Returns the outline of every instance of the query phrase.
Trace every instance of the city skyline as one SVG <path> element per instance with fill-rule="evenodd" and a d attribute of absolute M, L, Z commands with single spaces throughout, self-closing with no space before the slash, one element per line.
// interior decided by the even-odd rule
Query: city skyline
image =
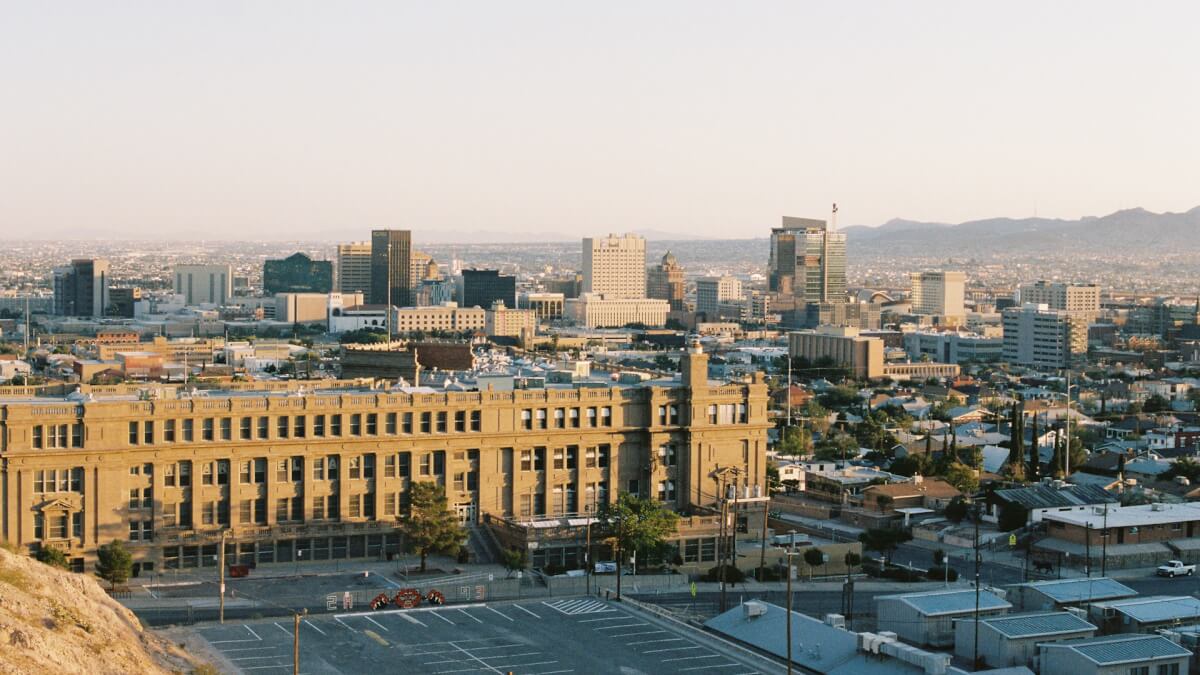
<path fill-rule="evenodd" d="M 919 6 L 820 7 L 777 4 L 736 7 L 667 3 L 638 7 L 570 8 L 547 3 L 459 8 L 363 3 L 353 15 L 313 4 L 283 16 L 264 5 L 229 8 L 207 5 L 13 7 L 0 30 L 0 56 L 15 66 L 0 75 L 13 103 L 6 111 L 0 178 L 9 190 L 0 210 L 1 236 L 94 237 L 325 237 L 338 240 L 363 227 L 580 236 L 617 229 L 714 238 L 776 221 L 780 213 L 822 218 L 837 200 L 844 225 L 880 223 L 894 217 L 947 223 L 995 216 L 1076 218 L 1135 206 L 1178 213 L 1200 203 L 1186 160 L 1200 149 L 1189 67 L 1200 54 L 1187 32 L 1198 8 L 1183 3 L 1147 8 L 1093 2 L 1086 13 L 1034 4 L 993 10 L 947 3 Z"/>

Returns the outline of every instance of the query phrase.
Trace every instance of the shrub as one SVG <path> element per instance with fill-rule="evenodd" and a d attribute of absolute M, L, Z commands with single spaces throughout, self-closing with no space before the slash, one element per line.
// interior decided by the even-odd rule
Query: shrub
<path fill-rule="evenodd" d="M 959 575 L 956 569 L 950 567 L 947 573 L 946 568 L 938 567 L 932 567 L 926 572 L 926 576 L 929 580 L 936 581 L 940 581 L 947 580 L 952 582 L 957 581 Z"/>
<path fill-rule="evenodd" d="M 708 570 L 705 576 L 705 581 L 712 582 L 717 582 L 721 581 L 721 569 L 725 567 L 725 581 L 728 583 L 737 583 L 744 582 L 745 578 L 745 574 L 733 565 L 718 565 Z"/>
<path fill-rule="evenodd" d="M 882 574 L 883 578 L 905 582 L 912 582 L 924 580 L 922 573 L 919 571 L 901 567 L 889 567 L 884 570 Z"/>
<path fill-rule="evenodd" d="M 784 579 L 782 569 L 776 566 L 769 566 L 761 568 L 756 568 L 754 572 L 755 579 L 761 582 L 766 581 L 779 581 Z"/>

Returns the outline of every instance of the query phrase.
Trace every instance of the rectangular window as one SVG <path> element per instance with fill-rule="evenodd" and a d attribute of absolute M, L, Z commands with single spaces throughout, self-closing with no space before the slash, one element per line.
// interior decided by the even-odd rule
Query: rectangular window
<path fill-rule="evenodd" d="M 70 478 L 69 471 L 65 469 L 58 470 L 58 492 L 66 492 L 70 491 Z"/>
<path fill-rule="evenodd" d="M 596 468 L 596 448 L 592 447 L 588 447 L 585 452 L 585 468 Z"/>
<path fill-rule="evenodd" d="M 659 454 L 665 466 L 672 467 L 677 465 L 677 458 L 676 447 L 671 444 L 660 446 Z"/>
<path fill-rule="evenodd" d="M 232 418 L 220 418 L 220 439 L 227 442 L 232 440 Z"/>
<path fill-rule="evenodd" d="M 269 438 L 269 417 L 263 416 L 259 416 L 257 422 L 257 438 L 260 440 L 265 440 Z"/>
<path fill-rule="evenodd" d="M 576 470 L 578 466 L 578 446 L 568 446 L 566 449 L 566 468 L 569 470 Z"/>
<path fill-rule="evenodd" d="M 573 428 L 580 428 L 580 408 L 572 408 L 568 410 L 568 415 L 570 422 L 570 426 Z"/>
<path fill-rule="evenodd" d="M 336 520 L 340 519 L 340 506 L 337 494 L 327 496 L 327 517 L 332 520 Z"/>
<path fill-rule="evenodd" d="M 350 415 L 350 434 L 353 436 L 358 436 L 362 435 L 362 415 L 357 413 Z"/>
<path fill-rule="evenodd" d="M 267 524 L 267 499 L 264 497 L 255 501 L 255 520 L 256 524 Z"/>
<path fill-rule="evenodd" d="M 628 492 L 635 496 L 640 496 L 640 488 L 638 479 L 630 479 L 628 482 Z"/>
<path fill-rule="evenodd" d="M 244 461 L 240 462 L 239 480 L 240 484 L 247 484 L 251 483 L 252 471 L 252 463 L 249 459 Z"/>
<path fill-rule="evenodd" d="M 303 504 L 302 497 L 296 496 L 291 498 L 291 505 L 292 509 L 291 520 L 297 522 L 301 522 L 304 520 L 303 509 Z"/>
<path fill-rule="evenodd" d="M 436 429 L 437 433 L 447 433 L 448 415 L 447 411 L 438 411 L 436 419 Z"/>
<path fill-rule="evenodd" d="M 363 455 L 362 470 L 363 479 L 370 480 L 374 478 L 375 466 L 375 455 L 371 454 Z"/>
<path fill-rule="evenodd" d="M 402 422 L 402 433 L 408 435 L 413 434 L 413 413 L 407 412 L 403 413 Z"/>
<path fill-rule="evenodd" d="M 385 419 L 385 434 L 390 435 L 396 435 L 397 431 L 397 413 L 391 412 L 386 414 Z"/>
<path fill-rule="evenodd" d="M 454 411 L 454 432 L 466 432 L 466 411 L 460 411 Z"/>
<path fill-rule="evenodd" d="M 533 470 L 537 471 L 541 471 L 545 469 L 547 450 L 545 447 L 536 447 L 534 450 L 534 463 Z"/>
<path fill-rule="evenodd" d="M 293 456 L 291 459 L 291 481 L 295 483 L 299 483 L 303 482 L 303 466 L 304 460 L 302 456 Z"/>
<path fill-rule="evenodd" d="M 129 509 L 136 510 L 140 508 L 140 489 L 134 488 L 129 490 Z"/>
<path fill-rule="evenodd" d="M 597 409 L 594 407 L 588 407 L 586 411 L 587 423 L 587 427 L 592 428 L 596 427 Z"/>
<path fill-rule="evenodd" d="M 532 515 L 532 500 L 531 495 L 525 494 L 520 496 L 520 510 L 519 512 L 522 517 L 528 517 Z"/>
<path fill-rule="evenodd" d="M 43 448 L 43 430 L 42 426 L 34 426 L 32 429 L 32 448 L 39 449 Z M 136 424 L 131 422 L 130 425 Z"/>
<path fill-rule="evenodd" d="M 239 437 L 243 440 L 251 440 L 252 436 L 252 429 L 253 423 L 251 417 L 241 417 L 239 424 Z"/>
<path fill-rule="evenodd" d="M 396 455 L 392 454 L 385 455 L 383 474 L 384 478 L 395 478 L 396 466 Z"/>
<path fill-rule="evenodd" d="M 153 507 L 153 487 L 146 487 L 142 489 L 142 509 L 149 509 Z"/>
<path fill-rule="evenodd" d="M 155 425 L 153 421 L 149 420 L 143 424 L 143 440 L 144 444 L 153 444 L 155 435 Z"/>
<path fill-rule="evenodd" d="M 378 415 L 375 413 L 368 413 L 366 416 L 366 434 L 373 436 L 378 434 L 377 424 L 378 422 Z"/>
<path fill-rule="evenodd" d="M 179 487 L 191 487 L 191 471 L 192 465 L 191 461 L 183 461 L 179 463 Z"/>
<path fill-rule="evenodd" d="M 267 460 L 264 458 L 254 459 L 254 482 L 257 484 L 265 483 L 265 476 L 267 469 Z"/>
<path fill-rule="evenodd" d="M 129 443 L 132 445 L 138 445 L 140 440 L 139 429 L 139 423 L 136 421 L 131 421 L 128 423 L 129 437 Z"/>
<path fill-rule="evenodd" d="M 276 481 L 281 483 L 287 481 L 290 475 L 289 470 L 288 461 L 286 458 L 278 460 L 277 465 L 277 474 Z"/>
<path fill-rule="evenodd" d="M 252 500 L 241 500 L 239 512 L 239 522 L 243 524 L 251 524 L 253 520 L 253 504 Z"/>
<path fill-rule="evenodd" d="M 473 432 L 479 432 L 481 429 L 481 411 L 477 410 L 472 410 L 470 414 L 470 430 Z"/>
<path fill-rule="evenodd" d="M 478 491 L 478 471 L 470 471 L 467 475 L 467 489 L 470 491 Z"/>
<path fill-rule="evenodd" d="M 289 438 L 290 424 L 290 418 L 287 416 L 281 416 L 277 418 L 277 438 L 284 439 Z"/>
<path fill-rule="evenodd" d="M 80 538 L 83 536 L 83 514 L 80 510 L 71 514 L 72 524 L 72 532 L 71 537 Z"/>
<path fill-rule="evenodd" d="M 41 493 L 45 492 L 45 471 L 39 470 L 34 472 L 34 493 Z"/>
<path fill-rule="evenodd" d="M 460 492 L 465 490 L 466 480 L 465 472 L 456 472 L 453 477 L 453 488 Z"/>
<path fill-rule="evenodd" d="M 533 450 L 521 450 L 521 471 L 526 472 L 532 471 L 533 465 Z"/>
<path fill-rule="evenodd" d="M 420 415 L 420 433 L 425 434 L 431 433 L 431 419 L 432 417 L 430 412 L 422 412 Z"/>
<path fill-rule="evenodd" d="M 334 437 L 340 437 L 342 434 L 342 415 L 340 414 L 330 415 L 330 434 Z"/>
<path fill-rule="evenodd" d="M 135 542 L 140 540 L 140 531 L 141 533 L 140 521 L 130 521 L 129 526 L 129 541 Z"/>
<path fill-rule="evenodd" d="M 334 456 L 329 456 L 327 464 L 327 470 L 328 480 L 335 481 L 339 479 L 339 472 L 338 457 Z M 330 517 L 336 517 L 335 515 Z"/>
<path fill-rule="evenodd" d="M 534 515 L 546 515 L 545 495 L 539 492 L 534 494 L 533 499 L 533 509 Z"/>
<path fill-rule="evenodd" d="M 325 498 L 322 496 L 314 496 L 312 499 L 312 520 L 324 520 L 324 514 Z"/>
<path fill-rule="evenodd" d="M 521 411 L 522 428 L 526 430 L 533 430 L 532 414 L 532 410 L 527 409 Z"/>
<path fill-rule="evenodd" d="M 607 427 L 612 427 L 612 410 L 610 406 L 605 406 L 600 409 L 600 414 L 602 422 L 602 426 Z"/>
<path fill-rule="evenodd" d="M 216 506 L 215 502 L 208 502 L 202 505 L 202 519 L 201 521 L 203 525 L 212 525 L 215 521 Z"/>
<path fill-rule="evenodd" d="M 553 456 L 553 468 L 556 470 L 563 470 L 565 467 L 565 453 L 563 448 L 555 448 Z"/>
<path fill-rule="evenodd" d="M 313 480 L 324 480 L 324 458 L 318 458 L 313 459 L 312 463 L 313 467 Z"/>
<path fill-rule="evenodd" d="M 293 436 L 296 438 L 306 438 L 306 415 L 297 415 L 294 419 L 293 427 L 294 431 Z"/>
<path fill-rule="evenodd" d="M 42 513 L 39 512 L 34 514 L 34 520 L 33 535 L 34 539 L 40 540 L 44 539 L 44 517 Z"/>
<path fill-rule="evenodd" d="M 357 456 L 351 456 L 348 461 L 348 477 L 352 480 L 361 478 L 361 458 Z"/>
<path fill-rule="evenodd" d="M 164 485 L 170 487 L 174 487 L 176 483 L 176 478 L 175 476 L 176 468 L 174 464 L 165 464 L 164 479 Z"/>
<path fill-rule="evenodd" d="M 216 468 L 217 470 L 217 485 L 228 485 L 229 481 L 230 465 L 230 460 L 218 460 Z"/>
<path fill-rule="evenodd" d="M 411 452 L 402 452 L 398 454 L 398 475 L 400 478 L 411 479 Z"/>
<path fill-rule="evenodd" d="M 442 476 L 445 474 L 445 451 L 440 450 L 433 452 L 433 471 L 435 475 Z"/>
<path fill-rule="evenodd" d="M 348 516 L 352 518 L 357 518 L 361 516 L 361 496 L 356 494 L 349 496 L 348 505 Z"/>
<path fill-rule="evenodd" d="M 421 453 L 419 460 L 419 471 L 421 476 L 429 476 L 432 472 L 432 461 L 429 453 Z"/>
<path fill-rule="evenodd" d="M 664 426 L 668 424 L 667 409 L 666 405 L 659 405 L 658 408 L 658 416 L 659 424 Z"/>
<path fill-rule="evenodd" d="M 225 500 L 222 500 L 217 503 L 217 521 L 218 525 L 226 526 L 230 526 L 230 507 L 229 502 Z"/>
<path fill-rule="evenodd" d="M 190 501 L 184 501 L 179 504 L 179 519 L 178 524 L 181 528 L 189 529 L 193 526 L 192 515 L 192 505 Z"/>
<path fill-rule="evenodd" d="M 289 498 L 278 498 L 276 508 L 276 522 L 285 522 L 289 520 L 290 511 Z"/>
<path fill-rule="evenodd" d="M 709 424 L 715 425 L 718 421 L 718 414 L 717 412 L 718 408 L 716 404 L 710 404 L 707 409 L 708 418 Z"/>
<path fill-rule="evenodd" d="M 314 419 L 314 437 L 325 437 L 325 415 L 316 415 Z"/>
<path fill-rule="evenodd" d="M 383 512 L 385 516 L 393 516 L 397 515 L 396 509 L 395 498 L 396 497 L 395 493 L 388 492 L 383 494 Z"/>
<path fill-rule="evenodd" d="M 559 429 L 565 428 L 566 413 L 564 409 L 560 408 L 555 408 L 553 412 L 554 423 L 553 424 L 554 428 Z"/>
<path fill-rule="evenodd" d="M 602 468 L 606 468 L 609 466 L 610 444 L 603 444 L 598 447 L 598 467 Z"/>
<path fill-rule="evenodd" d="M 164 442 L 175 442 L 176 438 L 176 420 L 172 419 L 164 420 Z"/>
<path fill-rule="evenodd" d="M 202 421 L 202 440 L 205 441 L 210 442 L 214 440 L 214 418 L 204 418 Z"/>
<path fill-rule="evenodd" d="M 194 420 L 189 418 L 181 420 L 182 442 L 193 442 L 194 438 Z"/>

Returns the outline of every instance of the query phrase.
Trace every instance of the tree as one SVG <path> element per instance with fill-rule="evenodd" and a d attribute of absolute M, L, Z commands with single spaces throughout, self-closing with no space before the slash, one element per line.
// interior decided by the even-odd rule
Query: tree
<path fill-rule="evenodd" d="M 887 528 L 873 528 L 865 531 L 858 536 L 865 549 L 877 551 L 886 559 L 890 560 L 890 555 L 899 545 L 912 539 L 912 535 L 905 531 Z"/>
<path fill-rule="evenodd" d="M 805 455 L 811 452 L 812 448 L 812 443 L 811 434 L 804 427 L 784 427 L 781 434 L 781 438 L 777 446 L 777 450 L 782 454 L 791 455 Z"/>
<path fill-rule="evenodd" d="M 616 550 L 618 562 L 617 593 L 619 599 L 623 563 L 626 552 L 632 550 L 639 560 L 644 560 L 644 556 L 637 553 L 659 549 L 675 533 L 679 519 L 678 515 L 659 502 L 629 493 L 621 493 L 615 503 L 603 506 L 599 512 L 597 525 L 603 538 Z"/>
<path fill-rule="evenodd" d="M 861 555 L 852 551 L 847 551 L 844 557 L 844 562 L 847 568 L 847 574 L 849 574 L 851 569 L 860 565 L 862 560 Z"/>
<path fill-rule="evenodd" d="M 998 520 L 998 529 L 1008 532 L 1021 528 L 1026 524 L 1028 517 L 1027 510 L 1021 505 L 1010 502 L 1005 502 L 1001 509 Z"/>
<path fill-rule="evenodd" d="M 1158 394 L 1155 394 L 1148 397 L 1144 402 L 1142 406 L 1143 411 L 1149 413 L 1156 413 L 1166 411 L 1170 409 L 1170 402 L 1164 397 Z"/>
<path fill-rule="evenodd" d="M 131 577 L 133 564 L 131 555 L 121 540 L 115 539 L 109 544 L 100 546 L 98 550 L 98 558 L 95 568 L 95 574 L 102 579 L 109 582 L 114 591 L 117 586 L 125 583 Z"/>
<path fill-rule="evenodd" d="M 943 567 L 947 561 L 947 557 L 945 552 L 941 549 L 938 549 L 933 552 L 932 557 L 933 563 L 935 567 Z"/>
<path fill-rule="evenodd" d="M 947 466 L 943 476 L 944 480 L 962 492 L 975 492 L 979 486 L 979 480 L 974 469 L 962 463 L 954 462 Z"/>
<path fill-rule="evenodd" d="M 813 569 L 825 563 L 825 553 L 818 548 L 812 547 L 806 550 L 803 555 L 803 559 L 810 569 L 810 580 L 813 575 Z"/>
<path fill-rule="evenodd" d="M 69 563 L 65 554 L 61 549 L 50 546 L 41 546 L 36 555 L 37 560 L 48 565 L 66 570 L 70 568 Z"/>
<path fill-rule="evenodd" d="M 437 553 L 455 555 L 466 539 L 467 533 L 458 520 L 458 516 L 449 510 L 446 497 L 443 488 L 435 483 L 427 481 L 413 482 L 410 489 L 410 507 L 408 516 L 399 523 L 399 528 L 412 547 L 420 556 L 421 561 L 420 572 L 426 571 L 427 558 L 430 553 Z"/>
<path fill-rule="evenodd" d="M 954 523 L 961 523 L 967 517 L 969 506 L 963 497 L 959 496 L 952 499 L 945 508 L 944 513 L 947 519 Z"/>
<path fill-rule="evenodd" d="M 511 578 L 514 573 L 522 571 L 527 567 L 528 563 L 527 551 L 522 548 L 511 548 L 503 550 L 501 555 L 502 559 L 501 562 L 508 573 L 506 578 Z"/>
<path fill-rule="evenodd" d="M 881 513 L 885 512 L 888 506 L 892 504 L 894 500 L 892 496 L 885 494 L 876 494 L 875 501 Z"/>
<path fill-rule="evenodd" d="M 888 468 L 889 471 L 898 475 L 909 476 L 920 475 L 924 476 L 933 474 L 933 461 L 931 456 L 927 454 L 910 454 L 904 457 L 894 460 Z"/>

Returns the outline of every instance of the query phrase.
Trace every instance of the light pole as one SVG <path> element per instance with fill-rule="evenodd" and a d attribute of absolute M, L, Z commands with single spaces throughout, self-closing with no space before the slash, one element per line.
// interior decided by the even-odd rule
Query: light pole
<path fill-rule="evenodd" d="M 590 515 L 590 505 L 589 508 L 589 514 L 586 525 L 586 541 L 584 554 L 585 572 L 587 588 L 587 593 L 590 597 L 591 589 L 591 585 L 592 567 L 590 559 L 591 535 L 591 527 L 593 519 Z"/>
<path fill-rule="evenodd" d="M 792 588 L 792 578 L 793 574 L 792 561 L 792 557 L 796 555 L 794 544 L 795 530 L 791 530 L 790 533 L 792 541 L 790 549 L 786 553 L 787 598 L 786 605 L 786 631 L 787 671 L 788 675 L 792 675 L 793 671 L 792 648 L 792 609 L 793 605 Z"/>
<path fill-rule="evenodd" d="M 218 557 L 219 575 L 219 623 L 224 624 L 225 593 L 225 571 L 226 565 L 225 554 L 225 541 L 228 530 L 222 529 L 220 537 Z"/>
<path fill-rule="evenodd" d="M 303 608 L 303 613 L 296 612 L 294 616 L 293 649 L 293 671 L 294 675 L 299 675 L 299 666 L 300 662 L 299 651 L 299 640 L 301 617 L 307 615 L 307 608 Z"/>

